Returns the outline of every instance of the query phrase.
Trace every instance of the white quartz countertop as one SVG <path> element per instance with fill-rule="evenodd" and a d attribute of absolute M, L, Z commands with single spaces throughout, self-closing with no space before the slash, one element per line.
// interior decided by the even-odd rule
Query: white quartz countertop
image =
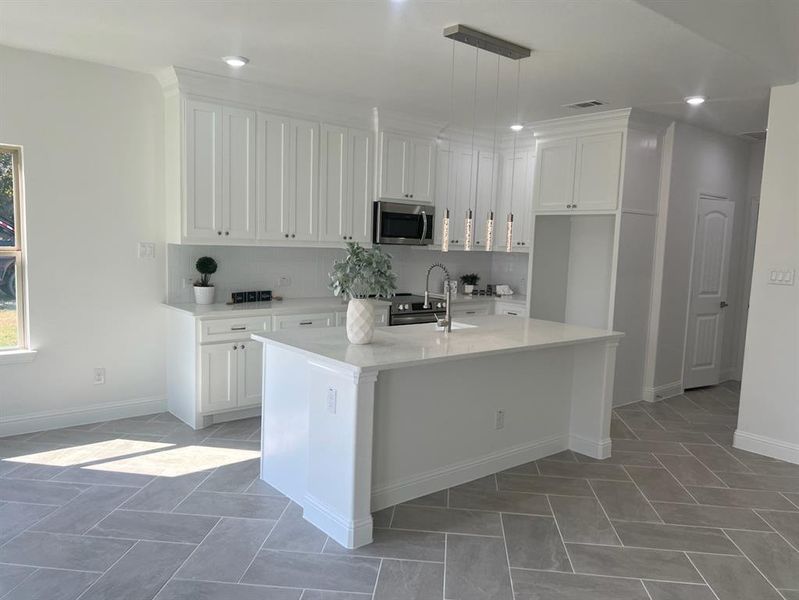
<path fill-rule="evenodd" d="M 165 303 L 164 306 L 195 317 L 222 317 L 231 316 L 235 317 L 289 314 L 295 314 L 304 312 L 333 311 L 338 312 L 347 310 L 347 304 L 337 297 L 328 297 L 324 298 L 290 298 L 279 301 L 230 304 L 219 303 L 208 305 L 199 305 L 192 303 Z M 372 300 L 377 305 L 388 307 L 390 302 L 383 300 Z"/>
<path fill-rule="evenodd" d="M 323 298 L 288 298 L 280 301 L 234 304 L 217 303 L 209 305 L 200 305 L 192 303 L 164 303 L 164 307 L 195 317 L 239 317 L 269 315 L 294 314 L 305 312 L 336 311 L 346 311 L 348 305 L 337 297 L 325 297 Z M 452 298 L 452 305 L 495 303 L 496 302 L 526 304 L 526 297 L 520 296 L 493 297 L 489 296 L 467 296 L 459 295 Z M 384 300 L 373 300 L 377 306 L 388 307 L 391 302 Z"/>
<path fill-rule="evenodd" d="M 494 354 L 523 351 L 621 338 L 624 334 L 617 332 L 533 319 L 507 316 L 481 316 L 454 320 L 454 327 L 460 324 L 475 325 L 471 328 L 455 329 L 449 334 L 435 330 L 435 324 L 408 325 L 399 327 L 377 328 L 372 343 L 367 345 L 353 345 L 348 342 L 344 328 L 304 330 L 297 329 L 253 335 L 254 340 L 301 352 L 313 358 L 334 362 L 349 370 L 383 370 Z"/>

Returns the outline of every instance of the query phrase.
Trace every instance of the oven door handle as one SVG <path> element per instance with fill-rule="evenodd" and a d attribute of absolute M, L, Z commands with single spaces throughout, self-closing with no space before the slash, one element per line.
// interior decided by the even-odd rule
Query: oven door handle
<path fill-rule="evenodd" d="M 421 217 L 423 221 L 423 225 L 422 234 L 420 240 L 421 243 L 424 243 L 426 237 L 428 225 L 426 212 L 423 209 L 421 212 Z"/>

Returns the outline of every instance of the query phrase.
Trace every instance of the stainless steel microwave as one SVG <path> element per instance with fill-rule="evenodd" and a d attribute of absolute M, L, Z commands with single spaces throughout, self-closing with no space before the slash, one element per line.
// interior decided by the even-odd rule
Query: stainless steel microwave
<path fill-rule="evenodd" d="M 373 234 L 373 242 L 377 244 L 420 245 L 429 245 L 433 243 L 434 219 L 435 210 L 433 206 L 417 204 L 376 201 L 374 205 Z"/>

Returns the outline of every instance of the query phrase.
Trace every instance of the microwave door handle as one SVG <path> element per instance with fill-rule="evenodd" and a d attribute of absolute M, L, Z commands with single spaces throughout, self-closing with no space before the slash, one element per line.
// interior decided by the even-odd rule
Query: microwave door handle
<path fill-rule="evenodd" d="M 423 209 L 421 212 L 421 217 L 423 221 L 423 227 L 422 234 L 420 240 L 421 243 L 424 244 L 426 237 L 428 224 L 427 219 L 426 213 Z"/>

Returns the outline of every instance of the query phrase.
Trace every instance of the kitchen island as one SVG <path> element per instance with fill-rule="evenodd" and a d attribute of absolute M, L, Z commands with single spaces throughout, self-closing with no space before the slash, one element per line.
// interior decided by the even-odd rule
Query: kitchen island
<path fill-rule="evenodd" d="M 252 335 L 265 345 L 264 357 L 261 478 L 302 506 L 305 518 L 345 547 L 355 548 L 372 542 L 372 512 L 568 449 L 600 459 L 610 456 L 609 432 L 616 347 L 623 334 L 553 322 L 502 316 L 484 316 L 456 320 L 450 333 L 436 330 L 435 323 L 377 329 L 372 345 L 349 345 L 343 329 L 285 331 Z"/>

